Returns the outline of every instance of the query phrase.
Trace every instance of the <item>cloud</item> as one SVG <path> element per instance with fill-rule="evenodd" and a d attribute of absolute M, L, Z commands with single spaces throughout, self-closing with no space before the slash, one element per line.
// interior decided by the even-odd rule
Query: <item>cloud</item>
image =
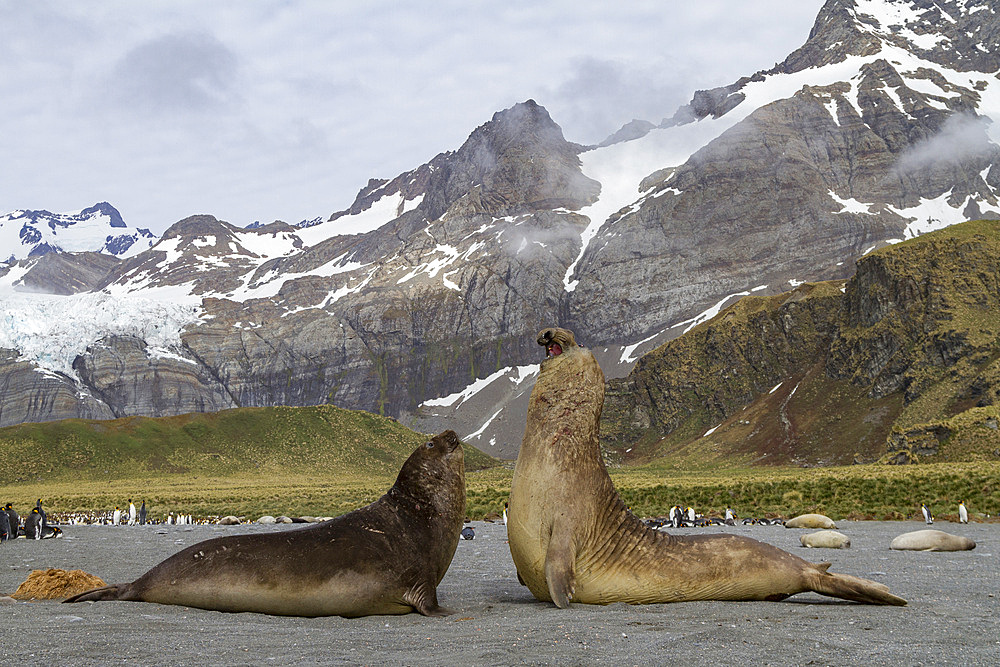
<path fill-rule="evenodd" d="M 997 147 L 991 144 L 988 132 L 991 122 L 989 118 L 968 114 L 954 114 L 945 121 L 938 133 L 916 143 L 899 156 L 895 169 L 901 173 L 909 173 L 946 164 L 956 164 L 970 159 L 987 158 Z"/>
<path fill-rule="evenodd" d="M 223 3 L 194 0 L 149 3 L 99 0 L 86 3 L 0 3 L 0 24 L 8 29 L 0 46 L 0 99 L 0 152 L 10 158 L 0 165 L 0 211 L 31 207 L 68 212 L 107 199 L 129 223 L 157 231 L 191 213 L 209 213 L 233 222 L 312 219 L 349 206 L 359 188 L 371 177 L 391 178 L 458 146 L 496 111 L 531 98 L 544 105 L 570 142 L 597 143 L 635 117 L 658 122 L 688 100 L 695 89 L 723 85 L 781 59 L 804 41 L 822 0 L 708 0 L 680 5 L 647 0 L 626 3 L 530 2 L 525 0 L 488 4 L 449 0 L 432 3 L 285 1 Z"/>
<path fill-rule="evenodd" d="M 662 76 L 667 67 L 636 67 L 635 63 L 619 62 L 588 57 L 575 60 L 569 77 L 546 95 L 560 110 L 561 117 L 556 121 L 571 127 L 580 140 L 589 143 L 599 142 L 628 122 L 637 118 L 657 123 L 688 101 L 692 92 L 686 77 Z"/>
<path fill-rule="evenodd" d="M 237 56 L 213 35 L 199 32 L 184 32 L 154 38 L 135 47 L 126 53 L 116 65 L 108 81 L 108 93 L 111 100 L 122 108 L 160 115 L 191 112 L 199 113 L 230 105 L 237 100 L 236 81 L 239 69 Z"/>

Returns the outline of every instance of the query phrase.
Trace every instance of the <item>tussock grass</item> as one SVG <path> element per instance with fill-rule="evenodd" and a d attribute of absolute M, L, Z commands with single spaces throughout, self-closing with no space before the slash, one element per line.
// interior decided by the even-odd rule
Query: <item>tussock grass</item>
<path fill-rule="evenodd" d="M 921 503 L 927 503 L 940 520 L 957 514 L 957 503 L 964 499 L 973 516 L 1000 514 L 1000 463 L 949 463 L 912 466 L 863 465 L 835 468 L 781 468 L 698 471 L 680 471 L 651 465 L 638 468 L 613 468 L 610 472 L 626 504 L 639 516 L 664 516 L 672 505 L 693 506 L 700 513 L 722 515 L 728 505 L 740 516 L 791 516 L 815 511 L 834 518 L 901 519 L 918 517 Z M 380 475 L 323 475 L 288 472 L 279 475 L 216 477 L 166 475 L 133 479 L 46 482 L 0 486 L 0 500 L 13 502 L 16 508 L 29 508 L 40 496 L 51 511 L 108 509 L 125 504 L 128 498 L 145 499 L 152 517 L 164 517 L 168 511 L 191 513 L 196 517 L 234 515 L 255 519 L 264 514 L 335 516 L 368 504 L 382 495 L 395 481 L 396 470 Z M 501 466 L 467 473 L 467 516 L 478 520 L 492 512 L 500 513 L 509 495 L 512 470 Z"/>

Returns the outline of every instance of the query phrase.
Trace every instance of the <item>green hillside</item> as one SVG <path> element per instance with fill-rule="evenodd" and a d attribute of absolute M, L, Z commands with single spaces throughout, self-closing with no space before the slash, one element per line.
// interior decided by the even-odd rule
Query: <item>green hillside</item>
<path fill-rule="evenodd" d="M 626 379 L 610 381 L 601 427 L 603 444 L 613 461 L 642 462 L 664 457 L 692 468 L 756 465 L 837 465 L 880 461 L 898 463 L 1000 460 L 1000 221 L 983 220 L 964 223 L 874 251 L 859 260 L 856 274 L 851 280 L 803 285 L 787 293 L 768 297 L 746 297 L 709 321 L 644 356 Z"/>
<path fill-rule="evenodd" d="M 16 425 L 0 429 L 0 485 L 41 482 L 119 480 L 180 475 L 205 477 L 262 476 L 301 474 L 330 478 L 394 476 L 406 458 L 427 436 L 411 431 L 392 419 L 360 411 L 350 411 L 330 406 L 298 407 L 239 408 L 213 413 L 196 413 L 164 418 L 131 417 L 107 421 L 78 419 Z M 466 444 L 466 466 L 468 471 L 495 465 L 494 459 Z"/>

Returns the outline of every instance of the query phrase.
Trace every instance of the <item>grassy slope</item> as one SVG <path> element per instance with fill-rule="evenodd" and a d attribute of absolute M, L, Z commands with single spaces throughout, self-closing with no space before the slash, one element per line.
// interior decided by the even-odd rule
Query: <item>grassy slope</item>
<path fill-rule="evenodd" d="M 392 484 L 405 458 L 427 438 L 390 419 L 364 412 L 321 406 L 313 407 L 242 408 L 213 413 L 198 413 L 166 418 L 135 417 L 108 421 L 72 420 L 0 428 L 0 498 L 25 508 L 42 496 L 53 511 L 110 508 L 145 499 L 153 512 L 180 511 L 198 514 L 260 513 L 337 514 L 374 500 Z M 465 446 L 467 471 L 495 465 L 495 460 L 470 446 Z"/>

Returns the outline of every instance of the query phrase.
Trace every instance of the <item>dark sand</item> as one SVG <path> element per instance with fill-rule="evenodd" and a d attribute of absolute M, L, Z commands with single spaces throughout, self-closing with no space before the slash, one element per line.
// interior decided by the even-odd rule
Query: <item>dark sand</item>
<path fill-rule="evenodd" d="M 887 549 L 893 536 L 926 527 L 917 522 L 839 522 L 839 530 L 852 538 L 851 550 L 805 549 L 798 545 L 804 531 L 777 527 L 738 527 L 677 530 L 686 534 L 729 531 L 766 541 L 813 561 L 832 560 L 834 570 L 881 581 L 910 602 L 906 608 L 870 606 L 833 600 L 814 594 L 801 594 L 783 602 L 705 602 L 639 606 L 615 605 L 603 607 L 575 604 L 565 611 L 537 601 L 517 581 L 502 525 L 475 522 L 476 539 L 460 542 L 453 564 L 438 590 L 440 603 L 456 612 L 446 618 L 428 618 L 415 614 L 350 619 L 273 617 L 256 614 L 232 614 L 145 603 L 108 602 L 67 605 L 54 602 L 0 603 L 0 665 L 175 664 L 198 665 L 282 664 L 465 664 L 488 665 L 526 664 L 933 665 L 1000 665 L 1000 524 L 936 524 L 932 527 L 973 538 L 979 544 L 974 551 L 953 553 L 898 552 Z M 130 581 L 176 551 L 207 538 L 241 532 L 292 530 L 298 526 L 248 526 L 65 527 L 65 539 L 37 541 L 18 540 L 0 545 L 0 594 L 10 595 L 34 568 L 83 569 L 112 583 Z"/>

